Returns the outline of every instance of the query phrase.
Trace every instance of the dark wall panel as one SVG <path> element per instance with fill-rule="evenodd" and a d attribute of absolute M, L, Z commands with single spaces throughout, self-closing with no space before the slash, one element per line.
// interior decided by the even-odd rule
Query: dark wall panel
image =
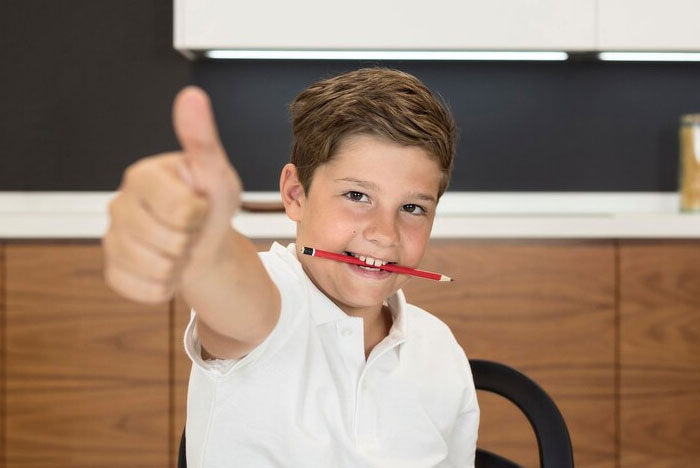
<path fill-rule="evenodd" d="M 700 78 L 700 64 L 639 64 L 585 61 L 560 63 L 532 62 L 386 62 L 379 64 L 399 68 L 415 74 L 448 102 L 460 127 L 461 133 L 451 189 L 467 191 L 675 191 L 677 186 L 678 148 L 678 120 L 681 113 L 700 112 L 700 92 L 696 91 Z M 301 62 L 209 61 L 194 64 L 193 79 L 212 94 L 222 137 L 249 190 L 277 190 L 278 168 L 288 159 L 291 132 L 287 106 L 303 88 L 317 79 L 347 70 L 376 63 L 305 61 Z"/>
<path fill-rule="evenodd" d="M 60 191 L 115 190 L 125 167 L 142 156 L 178 148 L 171 125 L 171 102 L 178 89 L 191 81 L 201 85 L 212 95 L 222 138 L 248 190 L 277 191 L 279 170 L 289 157 L 290 129 L 287 107 L 297 93 L 316 79 L 349 69 L 378 63 L 321 61 L 204 61 L 190 63 L 172 49 L 172 0 L 124 0 L 53 2 L 25 0 L 7 3 L 0 16 L 1 103 L 0 124 L 0 191 Z M 416 74 L 449 103 L 462 130 L 451 190 L 469 191 L 675 191 L 677 186 L 678 118 L 683 113 L 700 112 L 700 64 L 632 64 L 577 61 L 564 63 L 496 62 L 381 62 Z"/>
<path fill-rule="evenodd" d="M 106 1 L 74 0 L 68 1 L 18 0 L 4 3 L 0 15 L 0 91 L 1 95 L 0 136 L 2 147 L 0 162 L 0 190 L 114 190 L 118 185 L 124 168 L 131 162 L 147 154 L 177 148 L 171 124 L 171 102 L 176 91 L 190 80 L 190 63 L 172 49 L 172 0 L 110 0 Z"/>

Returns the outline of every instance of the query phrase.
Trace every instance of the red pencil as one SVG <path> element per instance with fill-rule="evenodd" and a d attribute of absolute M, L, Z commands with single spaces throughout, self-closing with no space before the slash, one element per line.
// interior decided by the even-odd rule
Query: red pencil
<path fill-rule="evenodd" d="M 449 277 L 436 273 L 415 269 L 394 264 L 388 264 L 380 266 L 372 266 L 363 261 L 358 258 L 345 254 L 339 254 L 309 247 L 303 247 L 303 254 L 323 258 L 329 259 L 362 266 L 368 266 L 396 273 L 410 275 L 440 281 L 455 281 Z"/>

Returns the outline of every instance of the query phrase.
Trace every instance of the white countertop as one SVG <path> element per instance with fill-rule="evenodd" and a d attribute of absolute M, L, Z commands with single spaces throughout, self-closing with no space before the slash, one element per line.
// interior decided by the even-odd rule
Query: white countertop
<path fill-rule="evenodd" d="M 567 192 L 545 193 L 498 193 L 448 192 L 442 198 L 435 221 L 432 234 L 432 238 L 512 238 L 516 239 L 537 238 L 689 238 L 700 239 L 700 213 L 682 214 L 678 212 L 678 195 L 671 193 L 573 193 Z M 0 192 L 0 239 L 100 239 L 108 226 L 107 207 L 113 192 Z M 233 225 L 248 237 L 282 239 L 295 237 L 295 225 L 282 213 L 255 213 L 241 212 L 233 218 Z M 277 193 L 244 193 L 244 199 L 252 201 L 270 201 L 279 200 Z"/>

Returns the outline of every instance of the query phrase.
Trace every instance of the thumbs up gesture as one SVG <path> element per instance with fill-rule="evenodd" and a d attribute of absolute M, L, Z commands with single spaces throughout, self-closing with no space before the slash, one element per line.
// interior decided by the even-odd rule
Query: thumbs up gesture
<path fill-rule="evenodd" d="M 183 151 L 151 156 L 138 161 L 126 169 L 118 192 L 109 205 L 110 225 L 102 241 L 105 261 L 104 275 L 109 286 L 127 298 L 144 303 L 157 303 L 169 300 L 176 290 L 196 281 L 219 262 L 232 231 L 231 219 L 240 203 L 241 184 L 238 175 L 230 163 L 219 139 L 209 99 L 201 89 L 188 86 L 177 95 L 173 108 L 173 125 Z"/>

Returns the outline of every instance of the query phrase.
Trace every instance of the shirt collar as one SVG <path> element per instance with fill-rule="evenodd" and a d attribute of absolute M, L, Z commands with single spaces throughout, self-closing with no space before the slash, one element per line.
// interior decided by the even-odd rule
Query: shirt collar
<path fill-rule="evenodd" d="M 407 336 L 406 311 L 407 303 L 403 292 L 400 288 L 395 294 L 388 298 L 387 303 L 391 312 L 393 321 L 392 326 L 389 332 L 389 336 L 396 340 L 404 340 Z"/>

